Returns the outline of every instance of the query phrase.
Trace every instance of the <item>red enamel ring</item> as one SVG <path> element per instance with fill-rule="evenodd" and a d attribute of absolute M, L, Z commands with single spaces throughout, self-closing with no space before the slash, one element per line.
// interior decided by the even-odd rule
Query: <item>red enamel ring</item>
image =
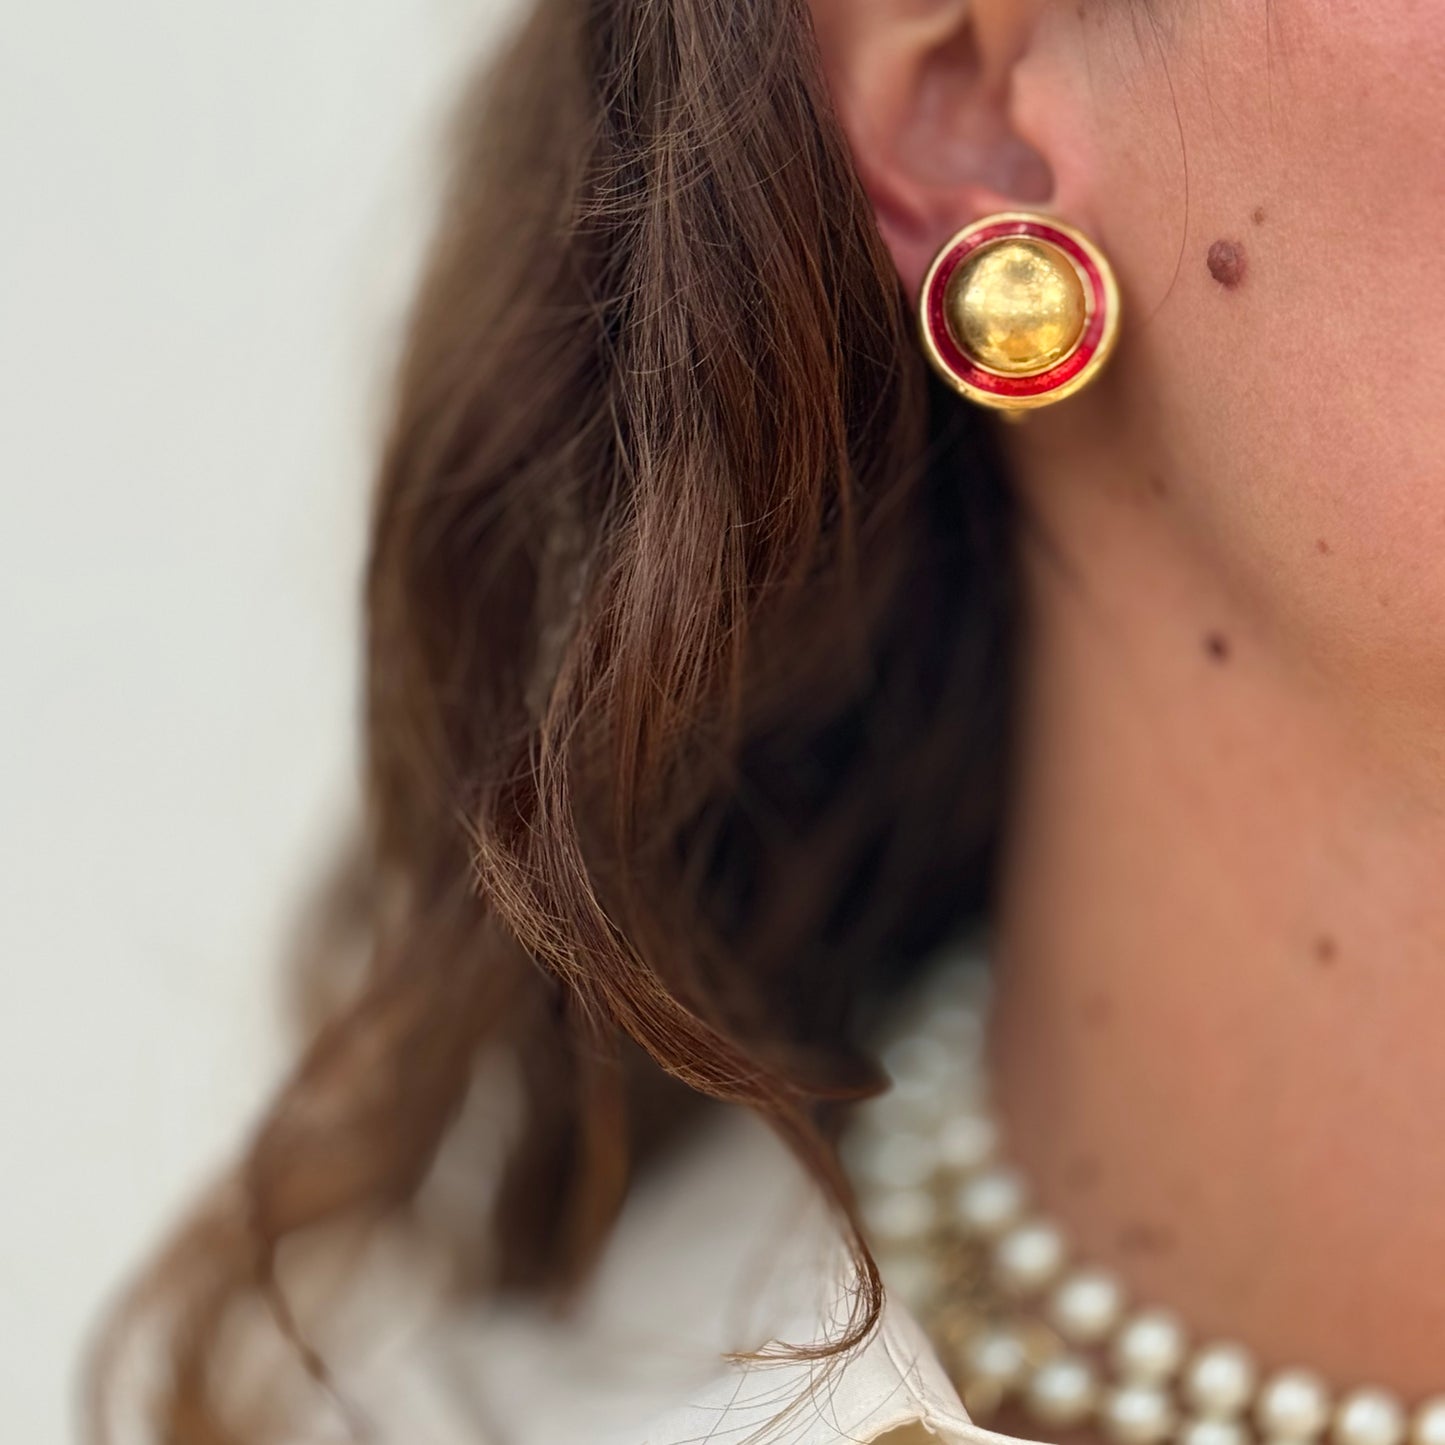
<path fill-rule="evenodd" d="M 1079 390 L 1096 376 L 1112 351 L 1118 336 L 1120 308 L 1117 284 L 1108 261 L 1087 237 L 1060 222 L 1027 213 L 1001 213 L 984 218 L 956 233 L 939 252 L 929 269 L 919 297 L 919 320 L 925 349 L 936 370 L 954 390 L 981 405 L 1004 410 L 1022 410 L 1051 404 Z M 1073 270 L 1083 297 L 1083 319 L 1071 347 L 1041 369 L 1021 374 L 991 367 L 969 351 L 950 323 L 949 287 L 964 266 L 992 250 L 1019 239 L 1028 239 L 1047 249 L 1050 259 Z"/>

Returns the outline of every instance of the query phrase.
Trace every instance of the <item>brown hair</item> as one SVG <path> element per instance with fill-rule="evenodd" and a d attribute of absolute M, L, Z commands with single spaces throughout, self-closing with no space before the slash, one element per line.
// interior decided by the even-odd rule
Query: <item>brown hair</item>
<path fill-rule="evenodd" d="M 542 0 L 461 115 L 453 181 L 412 324 L 375 504 L 366 596 L 367 839 L 343 897 L 363 910 L 367 952 L 225 1184 L 133 1297 L 119 1337 L 149 1315 L 166 1338 L 170 1365 L 153 1401 L 156 1437 L 189 1445 L 252 1438 L 220 1409 L 223 1336 L 248 1301 L 263 1301 L 322 1382 L 277 1281 L 278 1250 L 323 1224 L 395 1213 L 415 1198 L 484 1057 L 512 1061 L 521 1113 L 483 1237 L 458 1246 L 475 1288 L 566 1290 L 587 1275 L 639 1164 L 703 1095 L 764 1113 L 852 1219 L 830 1140 L 836 1106 L 879 1085 L 862 1043 L 880 1002 L 927 950 L 985 901 L 1000 805 L 1015 629 L 1011 505 L 984 431 L 925 384 L 900 288 L 830 109 L 804 0 Z M 862 1291 L 845 1347 L 877 1317 L 879 1280 L 860 1244 Z"/>

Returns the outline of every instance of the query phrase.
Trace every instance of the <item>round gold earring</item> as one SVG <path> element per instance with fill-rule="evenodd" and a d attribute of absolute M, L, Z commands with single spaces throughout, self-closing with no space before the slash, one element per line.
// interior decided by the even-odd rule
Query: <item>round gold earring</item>
<path fill-rule="evenodd" d="M 962 229 L 942 247 L 929 268 L 920 296 L 919 317 L 924 348 L 938 373 L 959 393 L 982 406 L 1016 412 L 1053 404 L 1087 386 L 1104 366 L 1117 340 L 1120 310 L 1117 282 L 1106 258 L 1089 239 L 1075 229 L 1041 215 L 1009 212 L 988 216 Z"/>

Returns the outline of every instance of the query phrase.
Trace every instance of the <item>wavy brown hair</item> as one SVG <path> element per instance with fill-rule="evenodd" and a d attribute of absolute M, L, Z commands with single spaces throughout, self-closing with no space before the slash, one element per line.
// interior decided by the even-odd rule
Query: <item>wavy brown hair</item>
<path fill-rule="evenodd" d="M 327 1016 L 229 1177 L 136 1291 L 101 1356 L 100 1376 L 115 1381 L 119 1344 L 151 1322 L 169 1364 L 144 1402 L 153 1438 L 188 1445 L 258 1438 L 228 1413 L 224 1340 L 259 1301 L 320 1384 L 339 1389 L 294 1320 L 278 1266 L 282 1247 L 329 1225 L 407 1215 L 486 1058 L 507 1060 L 519 1119 L 483 1220 L 451 1239 L 468 1288 L 567 1292 L 587 1277 L 640 1166 L 709 1098 L 764 1114 L 854 1224 L 831 1141 L 841 1104 L 880 1086 L 864 1045 L 879 1008 L 927 950 L 986 901 L 1003 785 L 1015 623 L 1012 508 L 985 431 L 926 385 L 900 287 L 831 110 L 804 0 L 542 0 L 460 114 L 450 191 L 411 325 L 377 491 L 366 585 L 366 836 L 322 950 Z M 860 1240 L 861 1291 L 843 1349 L 874 1323 L 881 1287 Z"/>

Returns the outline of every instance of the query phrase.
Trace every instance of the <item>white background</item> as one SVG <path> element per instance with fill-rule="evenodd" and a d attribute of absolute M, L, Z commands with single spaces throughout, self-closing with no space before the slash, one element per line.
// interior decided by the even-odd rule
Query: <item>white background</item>
<path fill-rule="evenodd" d="M 0 1417 L 0 1438 L 25 1445 L 72 1440 L 75 1359 L 103 1301 L 239 1136 L 283 1060 L 277 963 L 304 888 L 351 814 L 354 757 L 355 601 L 366 498 L 399 322 L 427 223 L 439 134 L 460 80 L 508 5 L 489 0 L 0 0 Z"/>

